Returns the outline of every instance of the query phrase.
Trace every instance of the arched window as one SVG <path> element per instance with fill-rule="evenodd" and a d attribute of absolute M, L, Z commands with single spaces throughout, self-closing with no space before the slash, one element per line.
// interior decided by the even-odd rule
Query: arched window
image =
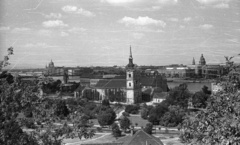
<path fill-rule="evenodd" d="M 129 87 L 131 87 L 131 83 L 129 83 Z"/>
<path fill-rule="evenodd" d="M 131 74 L 129 74 L 129 78 L 131 78 Z"/>

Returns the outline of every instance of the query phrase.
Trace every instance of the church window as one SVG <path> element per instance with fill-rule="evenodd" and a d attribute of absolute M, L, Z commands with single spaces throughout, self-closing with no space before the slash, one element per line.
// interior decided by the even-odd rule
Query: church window
<path fill-rule="evenodd" d="M 129 83 L 130 88 L 131 87 L 131 83 Z"/>
<path fill-rule="evenodd" d="M 129 78 L 131 78 L 131 74 L 129 74 Z"/>

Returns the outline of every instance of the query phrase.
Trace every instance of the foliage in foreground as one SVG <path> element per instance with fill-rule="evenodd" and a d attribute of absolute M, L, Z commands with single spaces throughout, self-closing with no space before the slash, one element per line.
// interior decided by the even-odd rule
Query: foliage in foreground
<path fill-rule="evenodd" d="M 79 137 L 80 139 L 83 137 L 87 138 L 91 138 L 94 134 L 94 130 L 91 130 L 92 125 L 84 115 L 81 107 L 75 109 L 75 111 L 70 113 L 68 112 L 59 118 L 58 113 L 56 113 L 55 106 L 51 99 L 40 97 L 39 93 L 39 89 L 48 82 L 42 81 L 35 81 L 31 83 L 26 84 L 17 79 L 14 80 L 8 72 L 4 72 L 4 74 L 0 74 L 0 130 L 0 144 L 9 145 L 29 145 L 27 144 L 36 145 L 61 145 L 63 138 L 70 138 Z M 0 70 L 5 66 L 9 65 L 9 56 L 13 54 L 13 49 L 11 46 L 8 50 L 8 54 L 0 64 Z M 69 120 L 62 123 L 61 120 L 63 116 L 65 120 Z M 72 123 L 73 127 L 69 126 L 68 123 Z"/>
<path fill-rule="evenodd" d="M 236 145 L 240 143 L 240 90 L 239 92 L 240 86 L 240 75 L 239 68 L 229 59 L 227 63 L 229 67 L 229 74 L 221 78 L 219 84 L 223 89 L 215 94 L 211 95 L 207 102 L 207 106 L 206 109 L 201 109 L 196 113 L 192 113 L 187 116 L 186 117 L 182 124 L 182 133 L 180 137 L 183 142 L 194 144 L 221 144 Z"/>

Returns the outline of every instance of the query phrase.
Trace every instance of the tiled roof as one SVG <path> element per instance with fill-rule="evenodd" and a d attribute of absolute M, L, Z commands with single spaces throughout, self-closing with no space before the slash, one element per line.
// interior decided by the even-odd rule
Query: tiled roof
<path fill-rule="evenodd" d="M 161 141 L 160 139 L 148 134 L 142 130 L 137 131 L 133 136 L 127 136 L 119 139 L 118 142 L 123 142 L 123 145 L 146 145 L 144 144 L 153 145 L 164 145 Z"/>
<path fill-rule="evenodd" d="M 168 94 L 167 92 L 163 92 L 159 93 L 154 93 L 153 98 L 163 99 L 167 99 L 166 98 Z"/>
<path fill-rule="evenodd" d="M 149 77 L 142 77 L 141 79 L 140 77 L 140 82 L 142 86 L 153 86 L 155 81 L 155 78 Z"/>
<path fill-rule="evenodd" d="M 96 84 L 95 88 L 126 88 L 126 80 L 124 79 L 112 79 L 110 80 L 101 80 Z"/>

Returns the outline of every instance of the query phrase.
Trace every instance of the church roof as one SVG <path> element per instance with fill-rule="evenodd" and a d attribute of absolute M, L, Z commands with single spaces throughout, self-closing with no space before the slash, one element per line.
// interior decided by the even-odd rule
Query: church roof
<path fill-rule="evenodd" d="M 95 88 L 100 88 L 105 89 L 110 88 L 108 89 L 119 88 L 126 88 L 126 80 L 124 79 L 111 79 L 109 80 L 99 80 L 97 84 L 96 83 Z"/>
<path fill-rule="evenodd" d="M 160 139 L 148 134 L 144 131 L 142 130 L 137 131 L 133 136 L 130 136 L 130 135 L 119 139 L 118 142 L 123 142 L 123 144 L 121 145 L 144 145 L 146 144 L 151 145 L 149 144 L 154 145 L 164 145 Z"/>
<path fill-rule="evenodd" d="M 154 93 L 153 98 L 163 99 L 167 99 L 166 98 L 168 94 L 167 92 L 163 92 L 159 93 Z"/>

